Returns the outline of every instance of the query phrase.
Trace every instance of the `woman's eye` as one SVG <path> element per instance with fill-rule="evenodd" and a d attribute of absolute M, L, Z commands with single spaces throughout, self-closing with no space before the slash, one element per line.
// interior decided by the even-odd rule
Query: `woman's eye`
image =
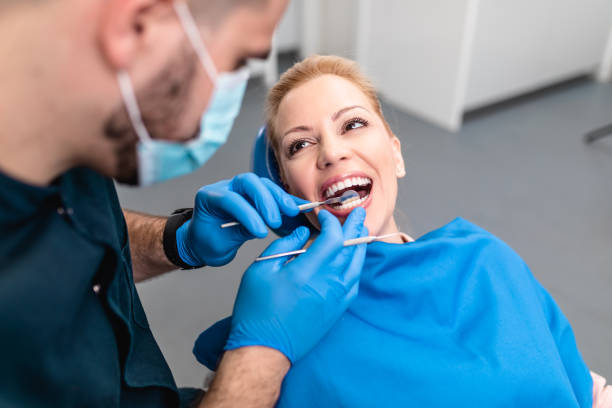
<path fill-rule="evenodd" d="M 297 140 L 290 145 L 288 151 L 289 155 L 291 156 L 295 154 L 300 150 L 308 146 L 309 142 L 305 140 Z"/>
<path fill-rule="evenodd" d="M 359 128 L 364 127 L 368 125 L 368 123 L 366 120 L 359 118 L 355 118 L 350 120 L 345 124 L 344 129 L 345 132 Z"/>

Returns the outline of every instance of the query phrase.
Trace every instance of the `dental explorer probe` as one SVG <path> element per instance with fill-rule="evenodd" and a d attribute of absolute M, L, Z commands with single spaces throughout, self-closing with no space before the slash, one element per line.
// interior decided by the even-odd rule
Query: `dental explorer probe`
<path fill-rule="evenodd" d="M 393 236 L 399 235 L 407 242 L 411 242 L 415 240 L 406 234 L 402 232 L 396 232 L 379 236 L 370 236 L 358 238 L 351 239 L 344 241 L 343 246 L 345 247 L 363 244 L 368 244 L 375 241 L 379 241 Z M 281 253 L 255 258 L 255 262 L 263 261 L 282 257 L 298 255 L 306 252 L 308 249 L 302 249 Z"/>
<path fill-rule="evenodd" d="M 323 205 L 328 205 L 333 204 L 344 203 L 351 200 L 359 198 L 359 194 L 353 190 L 346 190 L 341 196 L 328 199 L 328 200 L 316 202 L 312 202 L 304 204 L 298 206 L 299 211 L 301 212 L 313 209 Z M 229 222 L 221 225 L 221 228 L 226 228 L 236 226 L 240 223 L 235 221 L 233 222 Z"/>

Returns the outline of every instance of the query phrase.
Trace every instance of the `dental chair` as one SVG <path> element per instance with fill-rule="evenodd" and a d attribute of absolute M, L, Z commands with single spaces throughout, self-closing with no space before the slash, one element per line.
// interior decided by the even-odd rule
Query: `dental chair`
<path fill-rule="evenodd" d="M 610 136 L 612 135 L 612 122 L 611 124 L 598 128 L 587 133 L 584 138 L 585 142 L 588 144 L 605 137 Z"/>
<path fill-rule="evenodd" d="M 252 154 L 252 171 L 258 176 L 268 178 L 278 185 L 284 188 L 280 175 L 279 168 L 272 149 L 269 145 L 267 140 L 265 127 L 261 127 L 255 139 Z M 285 236 L 289 234 L 299 226 L 304 226 L 311 227 L 304 214 L 300 214 L 296 217 L 290 217 L 282 216 L 282 227 L 273 230 L 278 236 Z"/>

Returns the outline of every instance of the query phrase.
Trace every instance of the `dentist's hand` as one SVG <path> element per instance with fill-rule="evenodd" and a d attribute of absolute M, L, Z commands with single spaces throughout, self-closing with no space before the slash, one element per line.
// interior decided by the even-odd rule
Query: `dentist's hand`
<path fill-rule="evenodd" d="M 176 232 L 177 246 L 179 255 L 184 262 L 193 266 L 207 265 L 214 266 L 225 265 L 234 258 L 239 247 L 247 240 L 266 237 L 268 231 L 266 225 L 272 228 L 278 228 L 281 224 L 281 213 L 290 216 L 295 216 L 299 213 L 298 204 L 303 201 L 286 193 L 283 189 L 268 179 L 261 178 L 252 173 L 245 173 L 228 180 L 202 187 L 196 195 L 192 219 L 183 224 Z M 242 225 L 221 229 L 220 224 L 236 220 Z"/>
<path fill-rule="evenodd" d="M 271 347 L 280 351 L 293 363 L 314 347 L 346 310 L 358 291 L 358 286 L 366 250 L 366 244 L 343 248 L 343 240 L 367 235 L 367 230 L 363 225 L 365 211 L 358 207 L 349 215 L 343 227 L 330 212 L 323 210 L 318 214 L 322 232 L 305 253 L 288 263 L 286 258 L 282 258 L 254 263 L 244 274 L 234 307 L 231 325 L 228 319 L 217 324 L 200 335 L 194 347 L 194 353 L 200 361 L 210 366 L 214 364 L 224 345 L 226 350 L 255 345 Z M 271 244 L 262 255 L 268 255 L 302 248 L 309 236 L 308 228 L 299 227 L 294 233 Z"/>

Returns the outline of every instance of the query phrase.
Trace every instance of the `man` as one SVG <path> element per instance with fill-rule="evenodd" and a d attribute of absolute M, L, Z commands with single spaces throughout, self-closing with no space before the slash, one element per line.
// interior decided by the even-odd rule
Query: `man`
<path fill-rule="evenodd" d="M 216 379 L 203 399 L 199 390 L 178 390 L 148 326 L 134 283 L 176 269 L 227 264 L 245 240 L 266 235 L 267 227 L 279 227 L 282 215 L 295 216 L 298 212 L 296 200 L 268 181 L 249 174 L 202 188 L 196 196 L 194 208 L 166 218 L 121 212 L 111 178 L 129 184 L 148 184 L 169 179 L 199 167 L 225 139 L 241 101 L 247 76 L 240 69 L 247 59 L 268 55 L 272 33 L 287 3 L 283 0 L 195 0 L 188 2 L 165 0 L 0 0 L 0 268 L 0 407 L 61 406 L 108 407 L 173 407 L 178 406 L 227 407 L 273 406 L 289 366 L 314 346 L 342 313 L 356 293 L 365 247 L 342 248 L 342 241 L 365 234 L 363 210 L 356 212 L 341 226 L 328 212 L 320 212 L 322 232 L 306 253 L 290 263 L 285 259 L 256 263 L 246 271 L 236 299 L 230 333 Z M 309 236 L 303 226 L 288 237 L 275 241 L 266 252 L 273 253 L 302 248 Z M 236 218 L 242 226 L 224 229 L 218 225 Z"/>

